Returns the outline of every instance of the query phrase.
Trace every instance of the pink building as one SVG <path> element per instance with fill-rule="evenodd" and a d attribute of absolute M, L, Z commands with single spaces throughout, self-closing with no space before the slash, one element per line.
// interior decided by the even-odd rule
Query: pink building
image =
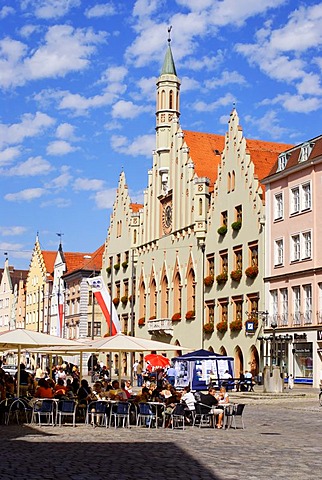
<path fill-rule="evenodd" d="M 319 385 L 322 371 L 322 250 L 321 242 L 322 234 L 322 221 L 319 216 L 322 209 L 322 135 L 290 149 L 280 154 L 275 165 L 270 174 L 263 182 L 266 186 L 266 230 L 265 238 L 266 250 L 265 281 L 266 305 L 268 315 L 265 333 L 275 335 L 274 349 L 271 341 L 263 341 L 262 351 L 266 364 L 275 363 L 280 365 L 286 374 L 293 374 L 295 381 L 311 384 L 316 387 Z"/>

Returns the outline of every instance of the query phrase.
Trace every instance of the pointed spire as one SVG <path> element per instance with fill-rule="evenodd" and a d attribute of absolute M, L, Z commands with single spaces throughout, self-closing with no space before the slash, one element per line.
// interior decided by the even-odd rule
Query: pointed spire
<path fill-rule="evenodd" d="M 168 48 L 165 57 L 161 73 L 161 75 L 168 74 L 177 75 L 175 66 L 172 53 L 170 44 L 171 42 L 171 37 L 170 35 L 172 27 L 171 25 L 168 29 Z"/>

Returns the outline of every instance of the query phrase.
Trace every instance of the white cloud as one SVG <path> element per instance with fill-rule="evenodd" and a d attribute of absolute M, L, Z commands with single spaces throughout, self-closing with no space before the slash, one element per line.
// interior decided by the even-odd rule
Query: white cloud
<path fill-rule="evenodd" d="M 15 11 L 12 7 L 8 6 L 3 6 L 0 10 L 0 19 L 3 19 L 7 17 L 8 15 L 16 13 L 15 12 Z"/>
<path fill-rule="evenodd" d="M 22 37 L 26 38 L 30 37 L 33 33 L 39 29 L 39 27 L 35 25 L 29 24 L 25 24 L 20 30 L 20 32 L 19 32 Z"/>
<path fill-rule="evenodd" d="M 58 138 L 68 140 L 66 139 L 72 140 L 76 137 L 74 135 L 75 127 L 69 123 L 63 123 L 59 125 L 58 126 L 56 130 L 56 137 Z"/>
<path fill-rule="evenodd" d="M 18 146 L 16 147 L 9 147 L 0 152 L 0 167 L 9 164 L 16 158 L 20 156 L 21 152 L 20 147 Z"/>
<path fill-rule="evenodd" d="M 76 178 L 73 184 L 73 189 L 76 191 L 95 191 L 102 190 L 103 187 L 105 182 L 102 180 L 96 179 L 80 178 Z"/>
<path fill-rule="evenodd" d="M 122 66 L 111 66 L 104 71 L 101 77 L 100 82 L 113 83 L 118 83 L 122 82 L 128 73 L 128 69 L 126 67 Z"/>
<path fill-rule="evenodd" d="M 19 164 L 5 171 L 3 170 L 0 172 L 4 175 L 9 176 L 23 176 L 28 177 L 26 176 L 47 175 L 52 169 L 51 164 L 40 156 L 35 157 L 29 157 L 26 161 Z"/>
<path fill-rule="evenodd" d="M 204 70 L 210 71 L 215 69 L 225 61 L 225 54 L 222 50 L 218 50 L 217 55 L 212 55 L 200 57 L 189 57 L 187 60 L 183 59 L 182 65 L 189 70 L 197 71 Z"/>
<path fill-rule="evenodd" d="M 71 201 L 70 199 L 60 198 L 57 198 L 42 202 L 41 201 L 40 207 L 42 208 L 49 207 L 66 208 L 71 206 Z"/>
<path fill-rule="evenodd" d="M 229 84 L 235 84 L 244 85 L 247 83 L 244 77 L 240 73 L 236 71 L 232 71 L 230 72 L 226 70 L 221 73 L 220 77 L 210 79 L 205 82 L 205 85 L 208 89 L 213 88 L 225 86 Z"/>
<path fill-rule="evenodd" d="M 228 93 L 226 95 L 213 102 L 205 103 L 207 102 L 200 101 L 196 101 L 192 106 L 193 109 L 199 112 L 211 112 L 222 106 L 232 105 L 230 106 L 232 106 L 235 101 L 235 97 L 232 94 Z"/>
<path fill-rule="evenodd" d="M 77 150 L 78 148 L 72 145 L 68 142 L 64 140 L 55 140 L 57 141 L 50 142 L 47 147 L 45 152 L 49 155 L 56 156 L 62 156 L 73 152 Z"/>
<path fill-rule="evenodd" d="M 35 16 L 39 18 L 46 19 L 56 18 L 61 17 L 67 14 L 71 9 L 80 5 L 80 0 L 24 0 L 20 3 L 23 9 L 27 9 L 34 12 Z"/>
<path fill-rule="evenodd" d="M 307 74 L 297 86 L 297 90 L 300 95 L 322 95 L 322 90 L 320 82 L 320 76 L 316 74 L 310 73 L 312 74 Z"/>
<path fill-rule="evenodd" d="M 66 109 L 73 110 L 74 115 L 86 115 L 88 110 L 92 108 L 97 108 L 108 105 L 112 104 L 116 96 L 113 93 L 107 92 L 101 95 L 96 95 L 92 97 L 87 98 L 78 94 L 73 94 L 68 92 L 65 93 L 58 106 L 59 109 Z"/>
<path fill-rule="evenodd" d="M 105 209 L 112 208 L 115 200 L 116 191 L 115 187 L 111 189 L 103 190 L 96 193 L 94 197 L 95 202 L 98 209 Z"/>
<path fill-rule="evenodd" d="M 267 10 L 279 7 L 285 3 L 285 0 L 260 0 L 262 1 L 254 0 L 241 1 L 231 0 L 221 0 L 223 1 L 212 2 L 213 6 L 209 12 L 210 19 L 209 20 L 213 25 L 222 26 L 231 24 L 239 26 L 243 25 L 247 19 L 251 18 L 257 15 L 265 13 Z"/>
<path fill-rule="evenodd" d="M 107 3 L 103 4 L 97 4 L 93 7 L 89 8 L 85 11 L 85 15 L 87 18 L 91 18 L 107 16 L 111 16 L 115 14 L 116 10 L 113 4 L 111 3 Z"/>
<path fill-rule="evenodd" d="M 32 50 L 28 57 L 27 46 L 20 42 L 7 38 L 0 41 L 0 86 L 6 88 L 24 85 L 27 81 L 45 78 L 59 77 L 63 77 L 70 72 L 79 71 L 83 70 L 89 66 L 91 55 L 95 52 L 97 44 L 103 42 L 106 36 L 105 32 L 94 33 L 92 29 L 75 29 L 68 25 L 55 25 L 48 28 L 44 40 L 40 46 Z"/>
<path fill-rule="evenodd" d="M 155 135 L 143 135 L 136 138 L 131 142 L 124 136 L 119 136 L 115 135 L 111 137 L 111 145 L 113 150 L 119 153 L 125 154 L 136 157 L 134 156 L 142 155 L 149 158 L 152 154 L 152 152 L 155 147 Z"/>
<path fill-rule="evenodd" d="M 288 93 L 278 95 L 273 99 L 266 99 L 260 104 L 264 105 L 273 104 L 278 104 L 282 105 L 284 109 L 290 112 L 305 113 L 309 113 L 317 110 L 321 108 L 322 104 L 322 100 L 316 97 L 306 98 L 300 95 L 292 95 Z"/>
<path fill-rule="evenodd" d="M 163 6 L 164 6 L 164 0 L 136 0 L 133 10 L 133 15 L 135 16 L 142 17 L 149 16 L 153 14 L 157 11 L 157 9 Z"/>
<path fill-rule="evenodd" d="M 143 113 L 151 110 L 151 108 L 147 106 L 139 105 L 135 105 L 133 102 L 129 101 L 120 100 L 113 105 L 112 110 L 112 117 L 114 118 L 129 119 L 137 118 L 136 117 Z"/>
<path fill-rule="evenodd" d="M 51 189 L 62 189 L 68 186 L 71 182 L 73 178 L 71 174 L 70 173 L 70 167 L 68 166 L 63 166 L 61 169 L 61 174 L 55 178 L 51 179 L 49 183 L 45 185 L 46 188 Z"/>
<path fill-rule="evenodd" d="M 197 80 L 193 79 L 194 78 L 184 76 L 182 79 L 182 86 L 181 91 L 184 92 L 195 90 L 197 91 L 201 89 L 200 84 Z"/>
<path fill-rule="evenodd" d="M 22 234 L 26 232 L 28 230 L 24 227 L 20 226 L 14 226 L 8 227 L 0 226 L 1 235 L 4 236 L 17 236 Z"/>
<path fill-rule="evenodd" d="M 41 188 L 31 188 L 23 190 L 19 192 L 13 193 L 9 193 L 4 196 L 4 199 L 11 202 L 18 202 L 31 201 L 35 199 L 37 199 L 41 197 L 47 193 L 45 189 Z"/>
<path fill-rule="evenodd" d="M 0 124 L 0 148 L 5 145 L 16 144 L 22 142 L 25 138 L 38 136 L 43 133 L 46 129 L 54 124 L 55 120 L 51 117 L 44 113 L 36 112 L 35 114 L 31 114 L 27 113 L 22 115 L 20 123 L 13 124 L 9 125 L 4 124 Z"/>
<path fill-rule="evenodd" d="M 280 119 L 278 113 L 272 110 L 268 110 L 262 117 L 257 118 L 250 116 L 245 116 L 245 122 L 246 122 L 253 126 L 260 131 L 271 136 L 275 139 L 279 139 L 290 132 L 288 128 L 280 125 Z"/>

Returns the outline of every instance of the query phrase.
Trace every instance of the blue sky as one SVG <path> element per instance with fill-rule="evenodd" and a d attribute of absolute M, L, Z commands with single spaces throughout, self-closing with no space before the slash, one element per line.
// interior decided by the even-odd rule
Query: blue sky
<path fill-rule="evenodd" d="M 0 0 L 0 256 L 8 251 L 10 264 L 18 268 L 28 268 L 37 231 L 43 250 L 56 250 L 59 242 L 58 233 L 62 233 L 64 251 L 93 251 L 105 241 L 113 202 L 120 172 L 124 169 L 132 201 L 140 201 L 147 182 L 147 171 L 151 166 L 155 127 L 155 82 L 160 72 L 167 45 L 167 27 L 172 24 L 172 49 L 178 75 L 181 80 L 181 124 L 184 129 L 224 134 L 232 107 L 235 102 L 245 137 L 296 144 L 321 134 L 322 3 L 317 1 L 277 0 L 122 0 L 110 2 L 87 0 Z"/>

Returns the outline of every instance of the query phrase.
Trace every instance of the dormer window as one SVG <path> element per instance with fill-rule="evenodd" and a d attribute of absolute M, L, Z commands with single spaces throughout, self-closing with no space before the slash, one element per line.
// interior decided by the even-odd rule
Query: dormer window
<path fill-rule="evenodd" d="M 300 154 L 299 158 L 299 162 L 302 162 L 308 160 L 309 157 L 313 147 L 313 144 L 307 143 L 306 143 L 302 145 Z"/>
<path fill-rule="evenodd" d="M 287 158 L 288 160 L 287 154 L 283 153 L 284 154 L 279 155 L 278 160 L 278 165 L 277 172 L 282 171 L 284 170 L 287 164 Z"/>

